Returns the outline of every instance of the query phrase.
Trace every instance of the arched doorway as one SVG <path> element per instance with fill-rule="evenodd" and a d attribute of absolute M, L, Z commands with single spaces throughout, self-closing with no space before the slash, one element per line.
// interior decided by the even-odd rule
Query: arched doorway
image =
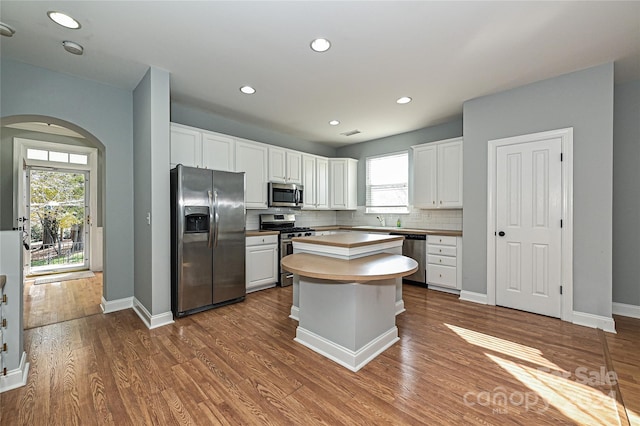
<path fill-rule="evenodd" d="M 67 121 L 48 116 L 22 115 L 2 118 L 0 140 L 0 160 L 4 166 L 12 163 L 13 167 L 2 167 L 1 171 L 3 184 L 0 190 L 0 229 L 29 228 L 29 215 L 24 213 L 24 169 L 32 171 L 31 165 L 36 164 L 42 167 L 34 167 L 41 173 L 53 173 L 53 169 L 62 175 L 75 167 L 87 178 L 91 172 L 91 178 L 87 180 L 87 193 L 91 182 L 92 205 L 90 210 L 87 196 L 87 210 L 91 214 L 83 215 L 83 226 L 75 226 L 85 231 L 87 247 L 82 254 L 87 256 L 83 269 L 96 271 L 95 277 L 90 279 L 85 275 L 84 281 L 64 281 L 76 277 L 69 274 L 60 275 L 55 278 L 39 278 L 39 283 L 29 277 L 25 283 L 24 324 L 26 328 L 63 321 L 101 312 L 100 303 L 107 285 L 102 276 L 104 245 L 102 234 L 105 216 L 104 193 L 105 171 L 105 146 L 88 131 Z M 71 152 L 72 160 L 65 164 L 59 161 L 50 163 L 26 160 L 27 149 L 51 154 L 63 154 Z M 62 248 L 61 238 L 66 237 L 64 244 L 71 240 L 71 246 L 77 250 L 79 237 L 70 226 L 64 235 L 61 229 L 57 246 L 49 251 L 54 252 Z M 92 166 L 74 164 L 73 159 L 77 159 L 80 152 L 91 152 L 95 152 Z M 25 258 L 35 257 L 44 258 L 43 250 L 31 251 L 39 246 L 34 243 L 26 252 Z M 36 265 L 35 270 L 43 268 Z M 45 272 L 52 269 L 44 267 Z"/>

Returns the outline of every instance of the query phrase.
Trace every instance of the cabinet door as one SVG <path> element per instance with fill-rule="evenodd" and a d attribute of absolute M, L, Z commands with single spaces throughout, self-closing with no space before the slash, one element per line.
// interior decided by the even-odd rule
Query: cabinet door
<path fill-rule="evenodd" d="M 316 209 L 329 209 L 329 162 L 327 158 L 316 158 Z"/>
<path fill-rule="evenodd" d="M 462 140 L 449 143 L 445 143 L 438 146 L 438 198 L 439 207 L 446 208 L 455 208 L 462 207 L 462 171 L 463 151 Z"/>
<path fill-rule="evenodd" d="M 422 146 L 414 148 L 413 160 L 414 180 L 414 189 L 413 202 L 415 207 L 422 208 L 438 208 L 436 200 L 437 196 L 437 146 Z"/>
<path fill-rule="evenodd" d="M 234 140 L 230 137 L 205 132 L 202 136 L 202 167 L 215 170 L 228 171 L 234 171 L 235 168 L 234 163 Z"/>
<path fill-rule="evenodd" d="M 304 209 L 316 209 L 316 158 L 309 155 L 302 155 L 302 183 L 304 187 Z"/>
<path fill-rule="evenodd" d="M 330 159 L 329 162 L 330 172 L 329 176 L 330 184 L 330 209 L 347 210 L 347 169 L 346 160 L 342 159 Z"/>
<path fill-rule="evenodd" d="M 236 172 L 245 172 L 246 179 L 245 202 L 247 208 L 267 208 L 267 149 L 264 145 L 238 140 L 236 142 Z"/>
<path fill-rule="evenodd" d="M 261 245 L 246 247 L 246 286 L 247 290 L 260 285 L 277 283 L 278 277 L 277 245 Z"/>
<path fill-rule="evenodd" d="M 172 125 L 171 128 L 170 151 L 170 163 L 172 168 L 178 164 L 191 167 L 200 167 L 201 163 L 202 147 L 201 132 L 193 129 Z"/>
<path fill-rule="evenodd" d="M 355 210 L 357 207 L 357 165 L 358 161 L 354 159 L 347 159 L 347 172 L 346 174 L 347 180 L 345 188 L 346 188 L 347 200 L 347 210 Z"/>
<path fill-rule="evenodd" d="M 302 184 L 302 154 L 298 152 L 292 151 L 286 151 L 286 181 L 289 183 L 293 183 Z"/>
<path fill-rule="evenodd" d="M 273 147 L 269 147 L 268 151 L 269 161 L 269 181 L 273 182 L 277 182 L 286 183 L 286 152 L 284 149 Z"/>

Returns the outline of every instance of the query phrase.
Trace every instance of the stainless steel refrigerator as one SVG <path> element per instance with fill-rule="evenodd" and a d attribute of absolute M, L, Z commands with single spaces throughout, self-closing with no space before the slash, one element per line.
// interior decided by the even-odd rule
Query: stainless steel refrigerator
<path fill-rule="evenodd" d="M 245 174 L 187 167 L 179 165 L 171 171 L 172 295 L 172 310 L 175 317 L 179 317 L 237 301 L 243 300 L 246 294 L 245 273 Z"/>

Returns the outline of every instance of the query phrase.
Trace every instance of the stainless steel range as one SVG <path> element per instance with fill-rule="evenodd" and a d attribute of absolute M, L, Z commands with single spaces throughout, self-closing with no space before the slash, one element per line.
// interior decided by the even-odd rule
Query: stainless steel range
<path fill-rule="evenodd" d="M 292 238 L 296 237 L 309 236 L 315 235 L 315 230 L 307 227 L 295 227 L 295 214 L 260 214 L 260 230 L 268 230 L 279 231 L 279 258 L 281 259 L 286 256 L 293 253 Z M 279 270 L 279 286 L 292 286 L 293 274 L 283 271 L 279 262 L 278 266 Z"/>

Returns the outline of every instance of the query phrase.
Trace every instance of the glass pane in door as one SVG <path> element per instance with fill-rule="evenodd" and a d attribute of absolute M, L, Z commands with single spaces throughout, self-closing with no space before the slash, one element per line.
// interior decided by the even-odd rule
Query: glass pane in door
<path fill-rule="evenodd" d="M 31 168 L 29 174 L 29 200 L 30 250 L 30 274 L 38 274 L 73 269 L 88 269 L 88 225 L 86 225 L 88 216 L 88 185 L 86 172 L 62 170 L 47 170 Z"/>

